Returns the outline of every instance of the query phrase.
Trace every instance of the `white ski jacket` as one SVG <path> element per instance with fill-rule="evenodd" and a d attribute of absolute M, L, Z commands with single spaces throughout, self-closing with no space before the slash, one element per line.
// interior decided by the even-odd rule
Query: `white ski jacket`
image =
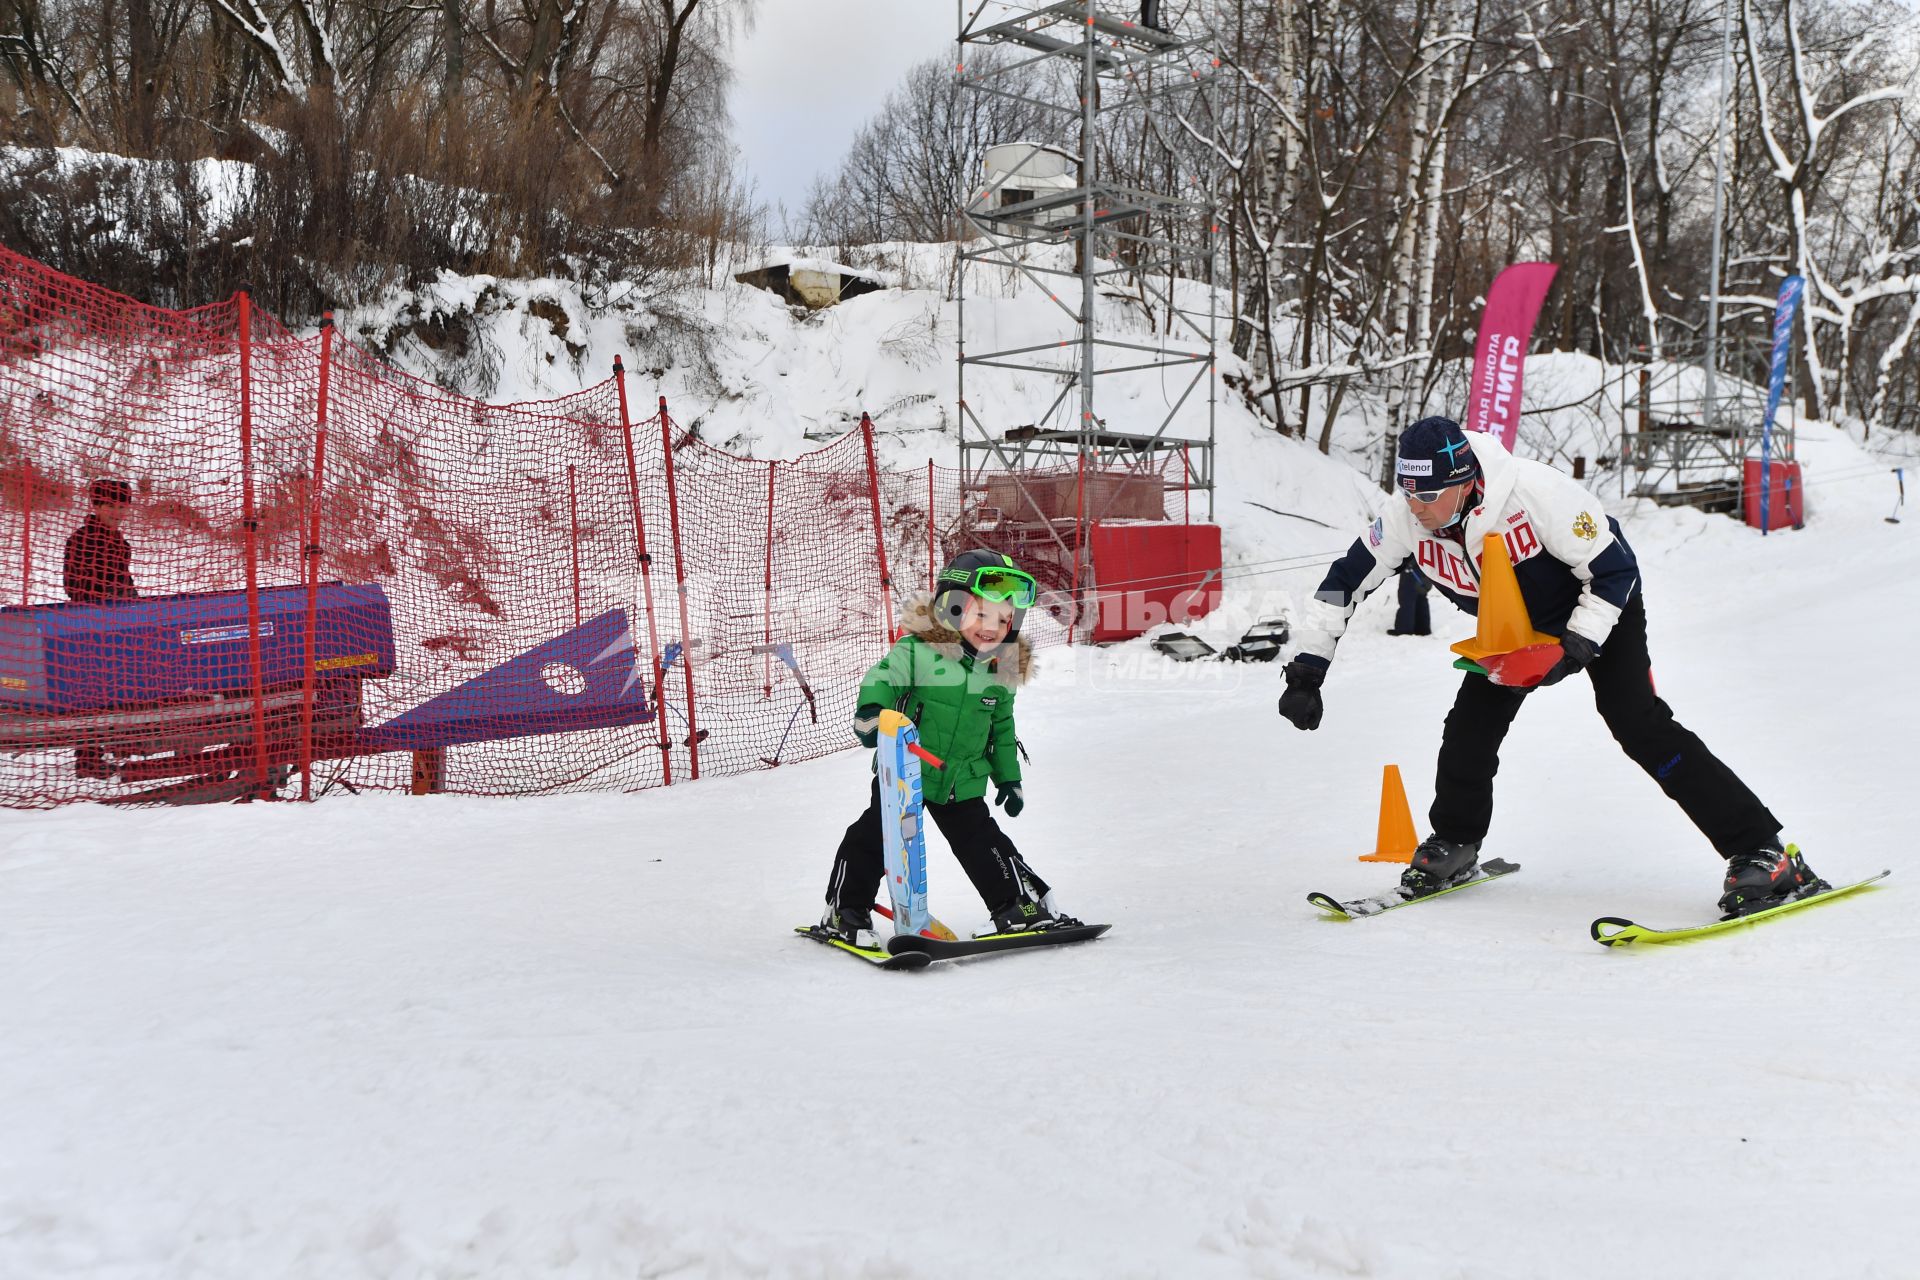
<path fill-rule="evenodd" d="M 1388 497 L 1384 511 L 1329 570 L 1304 612 L 1298 657 L 1313 665 L 1330 665 L 1338 640 L 1358 603 L 1404 566 L 1411 567 L 1469 614 L 1478 614 L 1483 537 L 1497 531 L 1504 538 L 1534 629 L 1557 637 L 1571 631 L 1602 647 L 1639 583 L 1638 565 L 1615 520 L 1606 515 L 1597 498 L 1570 478 L 1542 463 L 1514 458 L 1493 436 L 1469 433 L 1485 491 L 1479 504 L 1466 512 L 1464 544 L 1441 533 L 1429 533 L 1418 523 L 1408 502 L 1397 493 Z"/>

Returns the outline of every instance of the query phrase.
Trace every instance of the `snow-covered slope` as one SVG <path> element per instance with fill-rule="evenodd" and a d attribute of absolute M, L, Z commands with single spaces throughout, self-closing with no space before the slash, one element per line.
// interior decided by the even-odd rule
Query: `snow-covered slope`
<path fill-rule="evenodd" d="M 1676 712 L 1752 782 L 1829 877 L 1896 868 L 1887 888 L 1705 944 L 1609 953 L 1586 937 L 1595 915 L 1684 923 L 1710 912 L 1721 868 L 1676 810 L 1613 746 L 1578 681 L 1533 696 L 1507 745 L 1491 847 L 1525 874 L 1418 910 L 1345 925 L 1318 919 L 1306 891 L 1363 892 L 1394 873 L 1352 860 L 1371 845 L 1380 766 L 1402 765 L 1419 814 L 1453 681 L 1445 646 L 1468 626 L 1448 612 L 1431 639 L 1389 639 L 1371 606 L 1341 650 L 1322 731 L 1302 736 L 1274 716 L 1279 669 L 1166 663 L 1143 646 L 1054 653 L 1020 708 L 1031 802 L 1009 831 L 1075 910 L 1116 927 L 1085 947 L 883 975 L 790 935 L 817 912 L 832 849 L 866 789 L 859 755 L 646 794 L 503 801 L 377 797 L 155 813 L 91 808 L 0 816 L 0 1276 L 41 1277 L 1224 1276 L 1299 1277 L 1908 1276 L 1915 1176 L 1920 937 L 1906 920 L 1919 674 L 1902 652 L 1920 620 L 1918 521 L 1890 525 L 1891 477 L 1838 432 L 1808 429 L 1802 446 L 1818 497 L 1807 529 L 1764 539 L 1723 518 L 1631 506 L 1626 529 L 1644 559 L 1657 675 Z M 1235 462 L 1245 492 L 1267 483 L 1337 524 L 1362 497 L 1312 495 L 1278 463 Z M 956 866 L 934 841 L 934 908 L 959 925 L 981 915 Z M 1301 590 L 1310 573 L 1235 578 Z"/>

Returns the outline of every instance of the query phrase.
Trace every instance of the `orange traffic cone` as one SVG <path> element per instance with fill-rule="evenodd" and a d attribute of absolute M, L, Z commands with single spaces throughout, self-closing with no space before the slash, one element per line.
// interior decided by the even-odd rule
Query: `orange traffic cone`
<path fill-rule="evenodd" d="M 1418 843 L 1409 805 L 1398 766 L 1390 764 L 1384 766 L 1376 851 L 1358 856 L 1360 861 L 1409 863 Z"/>
<path fill-rule="evenodd" d="M 1484 663 L 1485 659 L 1508 654 L 1535 645 L 1559 645 L 1556 637 L 1537 632 L 1533 628 L 1504 539 L 1498 533 L 1490 533 L 1484 540 L 1480 577 L 1480 600 L 1476 637 L 1451 645 L 1453 651 L 1472 662 Z"/>

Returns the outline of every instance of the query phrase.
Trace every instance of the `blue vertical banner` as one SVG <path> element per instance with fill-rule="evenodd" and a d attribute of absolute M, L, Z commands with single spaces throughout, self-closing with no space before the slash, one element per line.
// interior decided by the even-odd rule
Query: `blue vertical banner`
<path fill-rule="evenodd" d="M 1767 404 L 1763 422 L 1760 479 L 1760 528 L 1764 537 L 1769 531 L 1771 438 L 1774 420 L 1784 391 L 1796 310 L 1804 289 L 1804 278 L 1794 275 L 1783 280 L 1778 296 L 1773 331 L 1773 351 Z"/>

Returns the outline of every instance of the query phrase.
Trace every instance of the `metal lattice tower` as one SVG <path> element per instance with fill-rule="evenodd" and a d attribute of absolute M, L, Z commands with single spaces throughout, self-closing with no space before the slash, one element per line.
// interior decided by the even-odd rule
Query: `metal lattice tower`
<path fill-rule="evenodd" d="M 1186 487 L 1206 493 L 1206 519 L 1212 512 L 1218 305 L 1213 285 L 1216 232 L 1212 152 L 1188 142 L 1180 113 L 1201 108 L 1218 64 L 1203 42 L 1159 25 L 1157 0 L 959 0 L 958 75 L 967 90 L 1026 102 L 1055 123 L 1052 137 L 991 147 L 961 213 L 974 237 L 959 253 L 959 403 L 961 467 L 975 488 L 989 469 L 1020 473 L 1067 467 L 1108 478 L 1159 466 L 1176 452 Z M 998 333 L 975 317 L 970 331 L 969 289 L 995 267 L 1040 289 L 1055 303 L 1058 329 L 1049 339 L 1004 349 L 984 349 Z M 968 398 L 969 372 L 992 368 L 1059 378 L 1061 391 L 1035 423 L 989 422 Z M 1066 512 L 1022 487 L 1030 537 L 1070 556 L 1119 486 L 1081 484 L 1079 507 Z M 1158 372 L 1169 407 L 1152 430 L 1109 431 L 1100 413 L 1101 387 L 1117 377 L 1151 375 Z M 1161 148 L 1182 191 L 1150 191 L 1109 180 L 1102 148 L 1117 137 Z M 1206 437 L 1169 435 L 1172 424 L 1205 383 Z M 988 46 L 1009 52 L 1010 58 L 981 57 Z"/>

